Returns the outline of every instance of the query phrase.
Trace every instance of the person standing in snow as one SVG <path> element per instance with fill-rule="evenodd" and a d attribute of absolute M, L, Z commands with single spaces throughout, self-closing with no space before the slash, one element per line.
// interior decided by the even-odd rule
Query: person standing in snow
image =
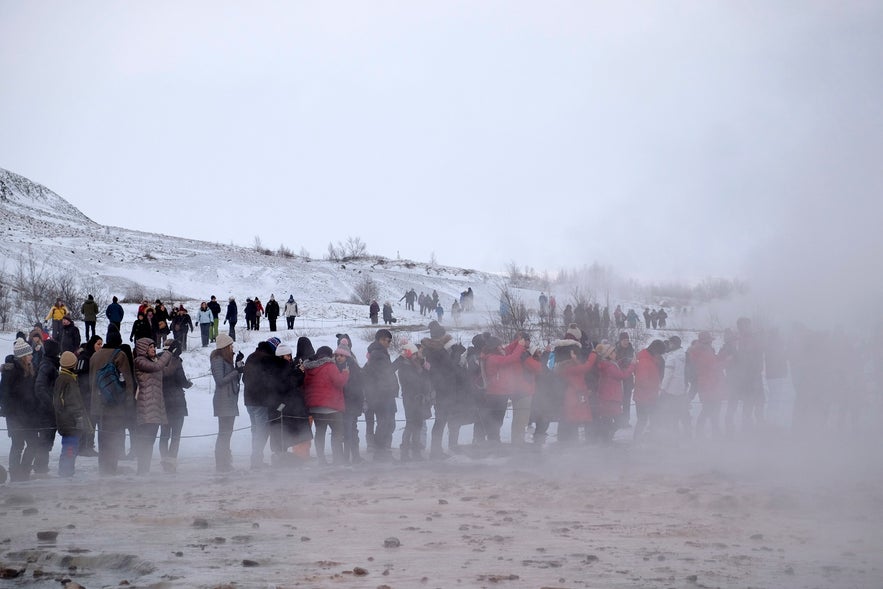
<path fill-rule="evenodd" d="M 382 311 L 383 320 L 385 325 L 390 325 L 396 322 L 396 320 L 393 316 L 393 311 L 391 303 L 388 301 L 384 303 Z"/>
<path fill-rule="evenodd" d="M 635 371 L 635 381 L 634 396 L 637 418 L 634 434 L 634 440 L 637 441 L 647 430 L 656 411 L 664 364 L 662 355 L 665 351 L 665 344 L 660 340 L 653 340 L 647 348 L 639 352 L 637 356 L 637 367 Z"/>
<path fill-rule="evenodd" d="M 112 327 L 108 331 L 107 338 L 103 347 L 95 352 L 90 360 L 90 369 L 89 378 L 92 397 L 91 412 L 93 422 L 98 424 L 98 450 L 99 474 L 105 475 L 117 474 L 118 462 L 125 454 L 125 430 L 130 427 L 135 406 L 135 380 L 133 374 L 133 362 L 131 347 L 123 344 L 119 331 Z M 97 382 L 98 371 L 109 362 L 113 363 L 119 372 L 125 389 L 121 401 L 109 405 L 102 395 Z"/>
<path fill-rule="evenodd" d="M 432 416 L 432 386 L 425 369 L 426 363 L 419 348 L 414 343 L 408 343 L 403 346 L 401 355 L 393 362 L 393 366 L 397 373 L 401 386 L 402 398 L 406 421 L 401 443 L 401 461 L 423 460 L 422 452 L 424 448 L 422 432 L 426 424 L 426 420 Z"/>
<path fill-rule="evenodd" d="M 235 342 L 236 338 L 235 331 L 235 326 L 238 321 L 238 308 L 235 299 L 232 295 L 229 299 L 225 317 L 224 324 L 229 324 L 229 335 Z"/>
<path fill-rule="evenodd" d="M 105 312 L 105 315 L 111 325 L 115 325 L 119 332 L 125 313 L 124 310 L 118 302 L 118 299 L 115 295 L 112 299 L 112 303 L 108 306 Z"/>
<path fill-rule="evenodd" d="M 686 369 L 686 355 L 681 348 L 681 339 L 677 336 L 672 336 L 666 343 L 665 366 L 663 379 L 660 388 L 660 411 L 665 428 L 687 438 L 692 437 L 692 422 L 687 392 Z"/>
<path fill-rule="evenodd" d="M 31 466 L 36 449 L 40 442 L 37 435 L 35 420 L 36 399 L 34 395 L 34 387 L 36 372 L 33 363 L 33 349 L 23 338 L 18 338 L 13 345 L 13 354 L 5 359 L 0 380 L 4 392 L 3 405 L 8 435 L 11 439 L 9 454 L 9 474 L 11 483 L 29 480 Z"/>
<path fill-rule="evenodd" d="M 209 336 L 209 342 L 211 343 L 215 342 L 219 331 L 219 318 L 221 311 L 220 305 L 217 301 L 215 295 L 212 295 L 209 302 L 207 304 L 208 309 L 212 312 L 213 317 L 213 321 Z"/>
<path fill-rule="evenodd" d="M 69 313 L 61 298 L 58 298 L 53 307 L 51 307 L 44 321 L 51 321 L 51 326 L 52 338 L 59 342 L 62 325 L 62 319 Z"/>
<path fill-rule="evenodd" d="M 287 329 L 290 330 L 294 328 L 295 320 L 299 314 L 298 305 L 293 296 L 294 295 L 290 295 L 284 307 L 284 314 L 286 318 L 287 325 Z"/>
<path fill-rule="evenodd" d="M 180 356 L 185 347 L 177 340 L 167 340 L 166 345 L 167 349 L 162 355 L 171 355 L 171 360 L 162 370 L 162 390 L 167 419 L 167 423 L 161 425 L 159 449 L 162 467 L 164 472 L 175 473 L 177 466 L 177 459 L 184 419 L 188 414 L 185 393 L 185 389 L 189 389 L 193 384 L 186 376 Z"/>
<path fill-rule="evenodd" d="M 623 412 L 617 419 L 617 428 L 626 428 L 630 427 L 632 397 L 635 385 L 635 379 L 633 374 L 625 377 L 622 382 L 623 388 Z M 617 364 L 623 371 L 635 360 L 635 351 L 627 332 L 621 332 L 619 338 L 616 351 Z"/>
<path fill-rule="evenodd" d="M 396 401 L 399 391 L 399 384 L 394 371 L 388 350 L 392 340 L 392 333 L 386 329 L 378 329 L 375 335 L 374 341 L 368 346 L 368 360 L 362 371 L 365 394 L 369 411 L 374 413 L 376 420 L 376 428 L 373 439 L 375 452 L 374 461 L 392 461 L 391 445 L 392 435 L 395 430 Z"/>
<path fill-rule="evenodd" d="M 375 325 L 379 322 L 378 321 L 380 310 L 380 306 L 376 300 L 372 300 L 369 306 L 369 317 L 372 324 Z"/>
<path fill-rule="evenodd" d="M 266 314 L 269 324 L 270 332 L 276 332 L 276 321 L 280 314 L 280 308 L 278 303 L 275 299 L 273 294 L 271 294 L 266 307 Z"/>
<path fill-rule="evenodd" d="M 136 429 L 135 452 L 137 460 L 137 474 L 142 475 L 149 473 L 153 452 L 160 426 L 168 424 L 163 392 L 163 371 L 173 358 L 173 354 L 163 354 L 157 357 L 155 341 L 147 338 L 141 338 L 135 341 L 135 356 L 134 360 L 135 376 L 138 386 L 136 398 Z"/>
<path fill-rule="evenodd" d="M 157 299 L 155 303 L 154 316 L 152 320 L 152 324 L 155 337 L 155 347 L 162 347 L 166 339 L 171 332 L 170 321 L 170 314 L 161 300 Z"/>
<path fill-rule="evenodd" d="M 331 431 L 332 462 L 337 465 L 343 464 L 343 412 L 345 407 L 344 388 L 349 378 L 349 371 L 346 365 L 346 360 L 350 355 L 350 351 L 340 346 L 334 353 L 329 346 L 320 346 L 312 360 L 305 361 L 303 365 L 305 373 L 304 385 L 305 401 L 315 427 L 314 445 L 317 457 L 321 464 L 326 464 L 325 449 L 326 434 L 329 427 Z"/>
<path fill-rule="evenodd" d="M 245 307 L 244 308 L 244 312 L 247 332 L 255 328 L 255 322 L 257 310 L 254 302 L 251 298 L 247 298 Z"/>
<path fill-rule="evenodd" d="M 54 384 L 52 401 L 55 414 L 55 419 L 61 440 L 61 453 L 59 458 L 58 473 L 60 477 L 73 477 L 75 470 L 75 464 L 79 451 L 80 436 L 89 434 L 92 430 L 81 395 L 77 376 L 74 371 L 77 363 L 77 356 L 71 352 L 64 352 L 60 359 L 60 372 Z"/>
<path fill-rule="evenodd" d="M 76 352 L 81 344 L 81 338 L 79 330 L 70 316 L 65 316 L 62 320 L 62 328 L 59 341 L 57 339 L 61 346 L 61 352 L 67 351 Z"/>
<path fill-rule="evenodd" d="M 260 319 L 264 313 L 264 307 L 262 303 L 258 297 L 254 298 L 255 307 L 254 330 L 260 330 Z"/>
<path fill-rule="evenodd" d="M 84 337 L 88 340 L 91 336 L 95 334 L 95 330 L 97 318 L 99 311 L 99 307 L 92 294 L 89 294 L 86 301 L 81 306 L 81 312 L 83 316 L 85 336 Z"/>
<path fill-rule="evenodd" d="M 218 418 L 218 433 L 215 446 L 215 457 L 216 471 L 220 473 L 233 471 L 232 456 L 230 445 L 234 428 L 235 418 L 239 415 L 238 404 L 241 376 L 244 369 L 243 353 L 239 352 L 234 361 L 233 340 L 232 336 L 222 334 L 217 337 L 216 348 L 210 355 L 211 372 L 215 383 L 215 390 L 213 398 L 214 415 Z"/>
<path fill-rule="evenodd" d="M 208 304 L 206 302 L 202 302 L 196 316 L 196 322 L 200 329 L 202 347 L 207 347 L 211 339 L 210 337 L 212 328 L 215 320 L 213 312 L 208 308 Z"/>
<path fill-rule="evenodd" d="M 171 321 L 174 340 L 179 342 L 181 351 L 187 351 L 188 347 L 187 343 L 189 334 L 194 330 L 193 322 L 189 314 L 183 305 L 179 305 L 173 316 Z"/>

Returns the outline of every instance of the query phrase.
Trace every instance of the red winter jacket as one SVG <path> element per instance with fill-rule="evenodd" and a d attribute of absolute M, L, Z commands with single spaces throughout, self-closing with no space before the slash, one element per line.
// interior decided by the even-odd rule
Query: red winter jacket
<path fill-rule="evenodd" d="M 505 355 L 495 354 L 482 354 L 482 359 L 484 363 L 484 374 L 487 394 L 496 395 L 508 395 L 515 391 L 517 377 L 516 374 L 521 371 L 521 355 L 524 351 L 524 347 L 516 343 L 513 347 L 510 343 L 510 350 Z"/>
<path fill-rule="evenodd" d="M 305 363 L 305 377 L 304 381 L 305 401 L 307 408 L 324 407 L 340 411 L 345 410 L 344 394 L 343 390 L 349 379 L 349 371 L 344 372 L 340 370 L 331 358 L 324 358 L 320 360 Z"/>
<path fill-rule="evenodd" d="M 661 382 L 661 375 L 659 358 L 650 353 L 646 348 L 637 354 L 637 367 L 635 370 L 635 385 L 633 398 L 636 404 L 650 404 L 655 403 L 658 397 L 659 389 Z"/>
<path fill-rule="evenodd" d="M 599 390 L 599 412 L 601 416 L 608 417 L 615 417 L 622 413 L 623 392 L 622 385 L 622 380 L 634 373 L 636 369 L 636 364 L 632 363 L 624 370 L 620 369 L 615 362 L 607 360 L 602 360 L 599 364 L 600 377 Z"/>
<path fill-rule="evenodd" d="M 594 367 L 597 361 L 597 355 L 593 351 L 585 362 L 567 361 L 555 367 L 556 373 L 562 377 L 566 383 L 566 389 L 564 395 L 564 411 L 562 415 L 562 421 L 569 423 L 586 423 L 592 421 L 592 415 L 589 403 L 589 390 L 586 383 L 586 376 Z"/>
<path fill-rule="evenodd" d="M 536 376 L 542 372 L 542 364 L 532 356 L 528 356 L 522 363 L 520 371 L 513 369 L 514 386 L 512 392 L 513 396 L 533 396 L 536 392 Z"/>
<path fill-rule="evenodd" d="M 723 372 L 724 360 L 716 355 L 713 348 L 710 344 L 697 344 L 688 351 L 690 364 L 694 375 L 694 379 L 700 400 L 704 403 L 709 402 L 721 401 L 725 399 L 725 391 L 723 385 Z"/>

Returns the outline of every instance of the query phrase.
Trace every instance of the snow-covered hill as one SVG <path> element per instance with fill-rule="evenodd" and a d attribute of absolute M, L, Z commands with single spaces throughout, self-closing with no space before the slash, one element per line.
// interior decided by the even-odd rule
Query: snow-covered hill
<path fill-rule="evenodd" d="M 128 293 L 142 291 L 151 298 L 189 302 L 207 299 L 212 293 L 222 300 L 234 295 L 239 300 L 256 296 L 266 301 L 272 292 L 279 300 L 294 294 L 307 318 L 367 319 L 365 306 L 348 304 L 356 286 L 369 275 L 379 288 L 379 301 L 389 300 L 395 302 L 410 288 L 429 293 L 436 289 L 446 309 L 463 290 L 471 286 L 476 294 L 476 308 L 483 313 L 496 307 L 501 288 L 505 287 L 505 278 L 488 273 L 401 260 L 369 258 L 340 263 L 322 260 L 262 254 L 251 248 L 135 231 L 124 228 L 127 216 L 137 214 L 136 207 L 126 207 L 121 195 L 119 226 L 104 226 L 94 222 L 52 190 L 6 170 L 0 169 L 0 233 L 0 255 L 6 262 L 6 272 L 11 271 L 20 257 L 33 257 L 57 271 L 75 273 L 76 277 L 91 284 L 99 283 L 107 290 L 104 294 L 125 297 Z M 329 225 L 328 241 L 340 239 Z"/>

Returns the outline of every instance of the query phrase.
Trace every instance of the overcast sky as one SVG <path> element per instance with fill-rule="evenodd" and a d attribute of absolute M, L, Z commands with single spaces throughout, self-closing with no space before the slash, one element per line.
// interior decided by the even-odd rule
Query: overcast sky
<path fill-rule="evenodd" d="M 818 258 L 816 247 L 836 267 L 840 256 L 856 250 L 881 253 L 879 233 L 883 134 L 883 5 L 879 2 L 452 2 L 55 2 L 3 0 L 0 14 L 0 165 L 49 186 L 99 223 L 250 246 L 258 234 L 265 245 L 324 255 L 328 242 L 358 235 L 375 254 L 427 261 L 434 252 L 439 263 L 497 271 L 511 262 L 552 270 L 600 261 L 627 275 L 656 279 L 719 276 L 775 276 L 790 264 Z"/>

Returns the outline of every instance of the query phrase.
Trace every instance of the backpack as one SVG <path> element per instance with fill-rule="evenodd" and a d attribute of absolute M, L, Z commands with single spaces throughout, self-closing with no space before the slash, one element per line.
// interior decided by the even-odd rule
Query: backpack
<path fill-rule="evenodd" d="M 114 363 L 114 359 L 121 350 L 117 349 L 114 352 L 109 361 L 96 372 L 96 383 L 98 387 L 103 405 L 110 407 L 120 404 L 123 400 L 125 395 L 125 380 L 119 370 Z"/>

